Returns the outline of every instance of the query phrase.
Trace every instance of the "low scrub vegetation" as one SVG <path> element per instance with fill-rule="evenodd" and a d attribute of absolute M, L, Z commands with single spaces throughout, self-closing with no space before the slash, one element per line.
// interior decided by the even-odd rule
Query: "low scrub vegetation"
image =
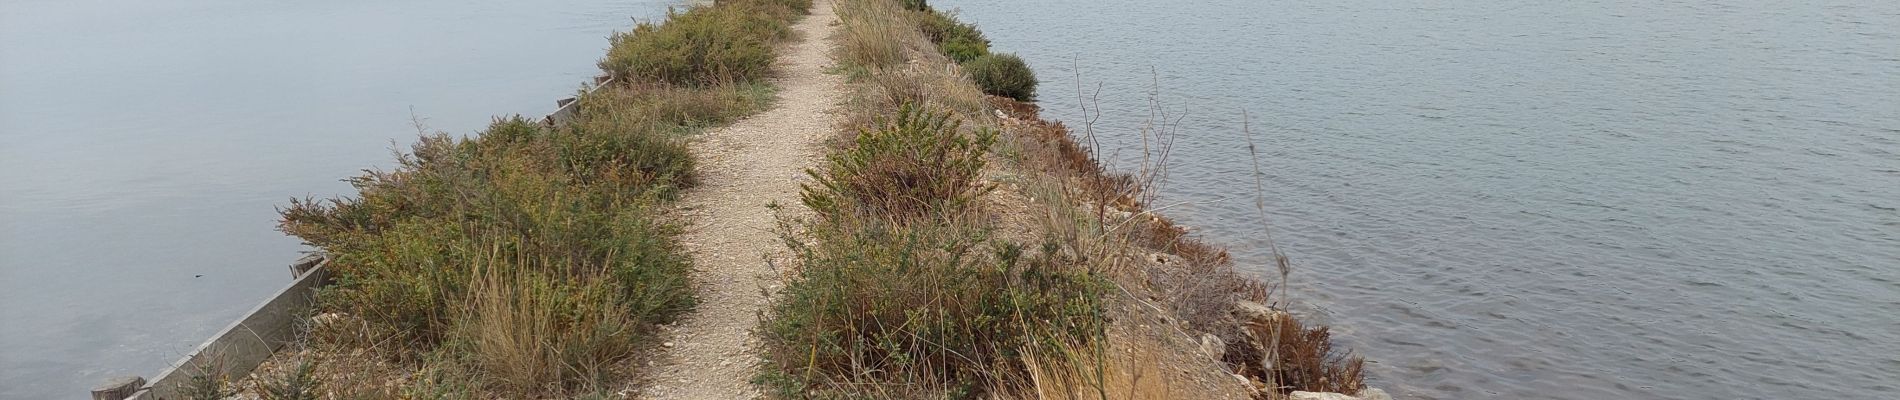
<path fill-rule="evenodd" d="M 353 374 L 333 369 L 367 365 L 405 378 L 403 388 L 337 383 L 308 377 L 307 366 L 284 379 L 285 387 L 261 387 L 261 393 L 299 399 L 320 391 L 347 398 L 479 397 L 528 398 L 561 397 L 609 389 L 624 379 L 626 361 L 640 354 L 652 325 L 669 320 L 694 304 L 689 261 L 675 238 L 680 230 L 663 211 L 679 191 L 694 184 L 694 164 L 685 135 L 761 110 L 773 94 L 761 79 L 771 62 L 770 46 L 787 34 L 786 24 L 809 0 L 730 1 L 671 14 L 664 24 L 647 24 L 614 38 L 614 51 L 601 64 L 619 83 L 580 96 L 572 119 L 557 127 L 516 117 L 498 119 L 472 138 L 429 133 L 397 158 L 393 171 L 371 171 L 349 180 L 358 193 L 343 198 L 294 200 L 282 210 L 280 229 L 328 252 L 337 282 L 319 292 L 319 311 L 331 316 L 310 329 L 309 349 L 324 354 L 368 354 L 372 360 L 317 367 L 344 378 Z"/>
<path fill-rule="evenodd" d="M 1033 72 L 1021 58 L 1011 54 L 991 54 L 990 41 L 973 25 L 960 21 L 952 14 L 933 8 L 920 0 L 914 4 L 906 3 L 906 9 L 912 10 L 917 29 L 946 56 L 952 61 L 962 64 L 965 71 L 981 90 L 987 94 L 1008 97 L 1021 101 L 1033 101 L 1038 82 Z"/>
<path fill-rule="evenodd" d="M 1079 264 L 1072 253 L 1053 241 L 1030 245 L 992 237 L 992 228 L 963 217 L 988 190 L 978 179 L 995 134 L 987 130 L 966 131 L 947 114 L 907 105 L 879 128 L 859 133 L 855 145 L 831 156 L 825 169 L 811 172 L 818 184 L 804 187 L 803 200 L 817 215 L 787 228 L 785 237 L 798 259 L 797 269 L 765 324 L 770 365 L 761 379 L 786 397 L 827 397 L 972 398 L 1001 389 L 994 385 L 1018 382 L 1026 370 L 1021 351 L 1033 342 L 1087 340 L 1102 329 L 1100 301 L 1104 283 Z"/>
<path fill-rule="evenodd" d="M 810 0 L 734 0 L 720 2 L 719 6 L 690 8 L 683 12 L 670 11 L 664 23 L 641 23 L 631 31 L 612 35 L 612 46 L 600 64 L 601 68 L 622 82 L 647 82 L 686 85 L 703 85 L 757 81 L 769 72 L 774 55 L 774 44 L 790 35 L 790 19 L 810 7 Z"/>
<path fill-rule="evenodd" d="M 597 382 L 603 376 L 578 376 L 569 371 L 604 372 L 603 366 L 631 357 L 637 324 L 660 322 L 692 304 L 687 261 L 672 239 L 676 229 L 655 215 L 655 205 L 687 181 L 692 166 L 680 138 L 652 127 L 600 132 L 582 124 L 553 130 L 518 118 L 499 120 L 477 138 L 459 139 L 440 134 L 423 138 L 393 172 L 376 172 L 354 179 L 359 197 L 295 202 L 284 211 L 283 230 L 331 252 L 338 283 L 321 294 L 322 307 L 365 320 L 363 334 L 391 346 L 391 357 L 411 360 L 438 350 L 483 379 L 486 390 L 523 395 Z"/>
<path fill-rule="evenodd" d="M 918 20 L 918 27 L 931 42 L 937 44 L 942 52 L 952 60 L 961 63 L 969 61 L 989 53 L 990 42 L 975 26 L 958 20 L 954 15 L 932 9 L 926 5 L 922 10 L 916 13 Z"/>
<path fill-rule="evenodd" d="M 825 171 L 809 171 L 817 185 L 806 185 L 801 198 L 804 204 L 823 215 L 881 216 L 896 219 L 926 219 L 951 220 L 990 188 L 980 182 L 986 156 L 996 137 L 995 131 L 986 129 L 964 132 L 960 121 L 953 120 L 948 112 L 929 112 L 917 105 L 901 105 L 896 116 L 878 128 L 860 131 L 853 146 L 828 158 Z"/>
<path fill-rule="evenodd" d="M 982 55 L 965 64 L 965 70 L 976 84 L 987 94 L 1012 98 L 1021 101 L 1033 101 L 1036 93 L 1037 80 L 1033 72 L 1021 58 L 1013 54 Z"/>
<path fill-rule="evenodd" d="M 958 224 L 893 224 L 881 221 L 822 218 L 805 227 L 808 238 L 788 240 L 799 258 L 798 269 L 764 327 L 770 361 L 762 381 L 786 397 L 974 398 L 1024 383 L 1023 349 L 1030 344 L 1064 338 L 1092 338 L 1102 326 L 1100 295 L 1105 286 L 1052 241 L 1026 250 L 1024 245 L 990 237 L 988 229 Z"/>

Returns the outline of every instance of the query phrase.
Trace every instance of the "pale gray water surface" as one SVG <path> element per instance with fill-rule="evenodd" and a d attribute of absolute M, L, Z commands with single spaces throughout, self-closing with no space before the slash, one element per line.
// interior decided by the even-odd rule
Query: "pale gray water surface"
<path fill-rule="evenodd" d="M 365 168 L 389 166 L 392 141 L 406 146 L 416 135 L 410 111 L 436 130 L 471 134 L 497 114 L 541 115 L 593 75 L 610 31 L 630 28 L 634 19 L 661 16 L 672 0 L 493 1 L 346 1 L 268 2 L 225 0 L 141 1 L 113 0 L 0 0 L 0 322 L 0 399 L 86 398 L 85 390 L 110 375 L 154 374 L 288 281 L 287 265 L 303 247 L 274 230 L 275 208 L 294 196 L 329 196 L 350 191 L 340 180 Z"/>
<path fill-rule="evenodd" d="M 1241 111 L 1248 111 L 1262 154 L 1268 208 L 1281 245 L 1296 264 L 1294 296 L 1370 360 L 1375 385 L 1394 388 L 1400 398 L 1737 399 L 1895 398 L 1900 395 L 1900 85 L 1900 1 L 1862 1 L 1331 1 L 935 0 L 937 7 L 959 7 L 1005 51 L 1020 52 L 1040 74 L 1046 115 L 1080 126 L 1075 64 L 1086 88 L 1102 83 L 1100 135 L 1126 158 L 1140 148 L 1133 131 L 1148 113 L 1146 92 L 1157 80 L 1163 104 L 1186 115 L 1163 203 L 1193 201 L 1168 211 L 1212 240 L 1231 244 L 1247 269 L 1265 276 Z"/>

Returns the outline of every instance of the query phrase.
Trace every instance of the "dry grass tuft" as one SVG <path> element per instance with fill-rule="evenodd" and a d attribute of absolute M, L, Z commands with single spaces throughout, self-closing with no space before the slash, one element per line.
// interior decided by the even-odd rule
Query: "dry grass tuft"
<path fill-rule="evenodd" d="M 902 37 L 908 26 L 902 19 L 894 18 L 901 11 L 887 1 L 842 1 L 836 8 L 836 12 L 844 23 L 839 31 L 837 41 L 840 45 L 836 59 L 841 63 L 867 69 L 881 69 L 901 64 L 906 61 L 906 42 L 892 39 Z"/>
<path fill-rule="evenodd" d="M 547 274 L 514 267 L 528 263 L 490 258 L 472 274 L 470 285 L 472 294 L 463 309 L 468 315 L 462 318 L 463 353 L 472 372 L 483 377 L 491 393 L 528 397 L 544 392 L 563 393 L 578 387 L 604 387 L 614 364 L 634 356 L 637 321 L 629 318 L 611 283 L 598 277 L 606 274 L 593 274 L 577 284 L 560 282 Z"/>
<path fill-rule="evenodd" d="M 1023 101 L 1035 100 L 1038 81 L 1034 73 L 1021 58 L 1013 54 L 1004 53 L 1002 54 L 987 54 L 971 58 L 964 65 L 966 71 L 982 91 L 987 94 L 1008 97 Z"/>
<path fill-rule="evenodd" d="M 1028 387 L 1024 392 L 1010 397 L 1026 399 L 1071 400 L 1159 400 L 1180 398 L 1180 383 L 1171 381 L 1172 376 L 1158 348 L 1142 346 L 1118 346 L 1111 349 L 1104 343 L 1085 345 L 1071 343 L 1040 344 L 1026 356 Z"/>
<path fill-rule="evenodd" d="M 1248 390 L 1237 383 L 1232 376 L 1209 362 L 1206 355 L 1152 315 L 1136 315 L 1141 309 L 1119 308 L 1110 311 L 1113 323 L 1102 340 L 1086 344 L 1068 342 L 1036 344 L 1025 351 L 1028 373 L 1022 378 L 1030 383 L 1020 391 L 999 397 L 1013 399 L 1111 400 L 1180 399 L 1239 399 L 1249 397 Z"/>

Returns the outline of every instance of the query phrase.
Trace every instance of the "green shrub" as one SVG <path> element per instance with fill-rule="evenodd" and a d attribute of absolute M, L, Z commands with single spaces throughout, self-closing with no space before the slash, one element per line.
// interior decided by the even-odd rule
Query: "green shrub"
<path fill-rule="evenodd" d="M 642 23 L 630 32 L 616 33 L 610 38 L 611 46 L 606 57 L 599 63 L 601 68 L 623 82 L 652 82 L 689 85 L 704 85 L 759 80 L 768 73 L 774 56 L 774 43 L 790 34 L 789 20 L 796 10 L 778 2 L 752 1 L 709 7 L 695 7 L 683 12 L 670 12 L 664 23 Z"/>
<path fill-rule="evenodd" d="M 931 9 L 926 0 L 900 0 L 902 7 L 907 10 L 916 11 L 926 11 Z"/>
<path fill-rule="evenodd" d="M 967 38 L 956 38 L 945 42 L 941 45 L 941 49 L 946 56 L 959 63 L 965 63 L 989 54 L 988 45 L 986 41 L 976 40 L 971 40 Z"/>
<path fill-rule="evenodd" d="M 1008 97 L 1023 101 L 1033 101 L 1038 82 L 1033 72 L 1020 57 L 1013 54 L 998 54 L 979 57 L 964 65 L 965 70 L 982 90 L 987 94 Z"/>
<path fill-rule="evenodd" d="M 1023 383 L 1002 378 L 1024 374 L 1021 351 L 1034 342 L 1088 341 L 1098 335 L 1103 323 L 1101 300 L 1104 281 L 1083 271 L 1053 242 L 1029 253 L 1017 244 L 989 239 L 986 230 L 950 224 L 901 224 L 833 219 L 818 221 L 808 228 L 810 240 L 787 239 L 800 261 L 800 273 L 789 282 L 763 325 L 768 363 L 759 380 L 789 398 L 854 398 L 875 393 L 894 398 L 978 398 L 995 391 L 993 384 Z"/>
<path fill-rule="evenodd" d="M 937 44 L 946 56 L 959 63 L 967 62 L 981 56 L 989 54 L 989 41 L 974 25 L 961 22 L 951 15 L 935 11 L 919 12 L 918 28 L 924 33 L 926 38 Z"/>
<path fill-rule="evenodd" d="M 802 202 L 820 215 L 839 216 L 863 214 L 902 219 L 925 218 L 946 218 L 959 212 L 991 188 L 981 183 L 984 156 L 995 141 L 996 131 L 983 128 L 967 135 L 960 130 L 960 121 L 950 119 L 949 112 L 932 112 L 913 104 L 903 104 L 894 119 L 878 122 L 878 129 L 861 131 L 850 149 L 829 156 L 823 171 L 807 170 L 817 185 L 803 185 Z"/>

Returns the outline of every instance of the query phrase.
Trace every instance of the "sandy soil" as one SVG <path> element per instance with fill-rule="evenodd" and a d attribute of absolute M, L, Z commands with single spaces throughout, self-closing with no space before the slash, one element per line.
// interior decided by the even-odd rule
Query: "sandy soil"
<path fill-rule="evenodd" d="M 797 197 L 799 182 L 807 179 L 803 171 L 821 161 L 822 143 L 837 123 L 834 109 L 842 99 L 843 82 L 839 76 L 824 73 L 832 64 L 829 39 L 837 21 L 830 1 L 818 0 L 809 15 L 794 26 L 800 39 L 781 48 L 774 84 L 779 88 L 774 108 L 725 127 L 706 132 L 693 147 L 701 166 L 699 186 L 686 193 L 679 205 L 691 222 L 682 240 L 694 258 L 700 305 L 676 323 L 662 328 L 663 352 L 652 360 L 637 398 L 668 399 L 742 399 L 760 396 L 750 381 L 759 363 L 758 338 L 754 331 L 761 311 L 769 302 L 767 295 L 779 282 L 773 265 L 785 266 L 785 248 L 772 231 L 777 217 L 766 205 L 775 202 L 794 214 L 805 212 Z"/>

